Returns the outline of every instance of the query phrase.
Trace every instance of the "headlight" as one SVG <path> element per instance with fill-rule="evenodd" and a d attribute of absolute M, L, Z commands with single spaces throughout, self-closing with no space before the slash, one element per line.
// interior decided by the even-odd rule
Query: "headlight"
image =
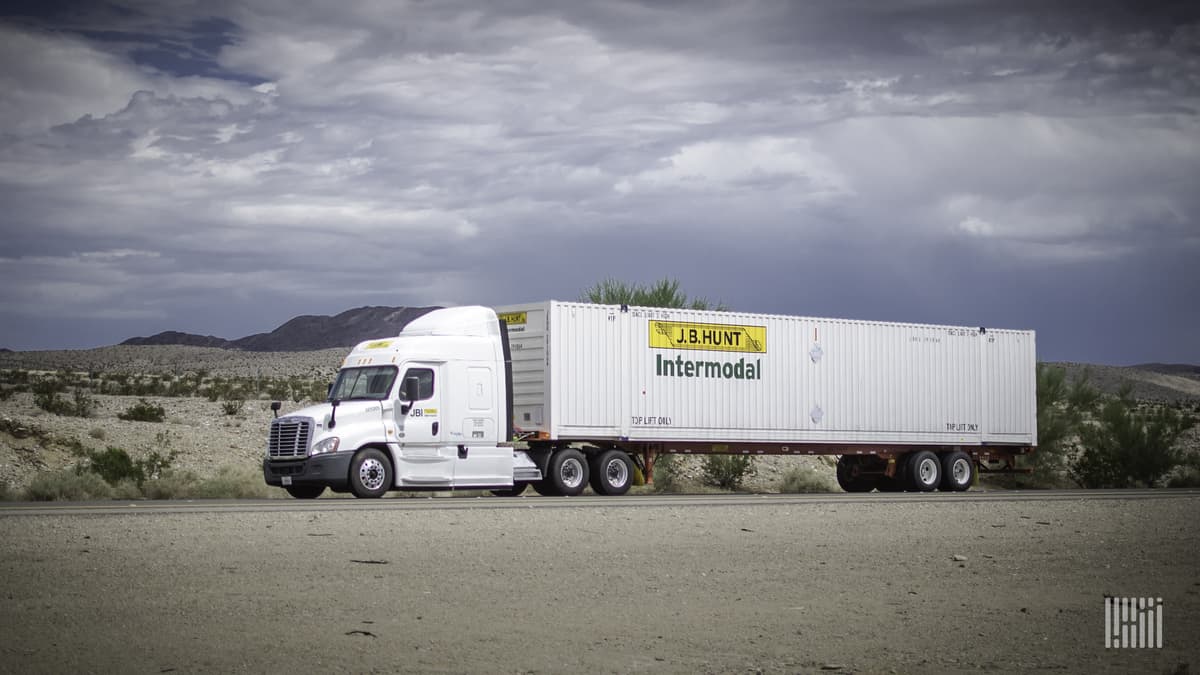
<path fill-rule="evenodd" d="M 309 454 L 311 456 L 336 452 L 339 446 L 339 437 L 330 437 L 320 441 L 313 446 Z"/>

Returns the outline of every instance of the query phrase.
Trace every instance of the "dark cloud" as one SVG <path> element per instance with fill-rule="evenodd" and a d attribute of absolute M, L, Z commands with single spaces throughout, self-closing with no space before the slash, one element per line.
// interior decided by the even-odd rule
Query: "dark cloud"
<path fill-rule="evenodd" d="M 170 328 L 233 337 L 269 329 L 296 314 L 331 313 L 366 304 L 500 303 L 576 296 L 607 275 L 637 281 L 677 276 L 688 291 L 752 311 L 1035 328 L 1045 358 L 1122 362 L 1200 359 L 1190 334 L 1200 328 L 1192 300 L 1200 289 L 1190 261 L 1200 252 L 1199 204 L 1193 184 L 1200 165 L 1200 14 L 1187 4 L 935 2 L 622 2 L 554 4 L 535 2 L 299 5 L 287 2 L 134 2 L 12 11 L 0 23 L 0 122 L 1 274 L 0 347 L 90 346 Z"/>

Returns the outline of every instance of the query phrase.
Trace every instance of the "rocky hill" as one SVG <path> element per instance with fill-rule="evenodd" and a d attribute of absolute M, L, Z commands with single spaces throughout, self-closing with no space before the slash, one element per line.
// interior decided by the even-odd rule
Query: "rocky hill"
<path fill-rule="evenodd" d="M 321 315 L 306 315 L 293 318 L 272 331 L 229 340 L 212 336 L 203 336 L 175 331 L 168 331 L 147 337 L 136 337 L 123 341 L 121 345 L 141 346 L 152 345 L 175 345 L 232 349 L 256 352 L 282 352 L 319 350 L 333 348 L 348 348 L 364 340 L 376 337 L 396 335 L 412 320 L 436 308 L 434 307 L 398 307 L 368 306 L 349 310 L 333 316 Z"/>
<path fill-rule="evenodd" d="M 1068 380 L 1073 381 L 1086 376 L 1091 386 L 1104 393 L 1115 394 L 1125 385 L 1131 386 L 1134 399 L 1172 403 L 1200 403 L 1200 366 L 1151 364 L 1123 367 L 1065 362 L 1053 362 L 1046 365 L 1066 369 Z"/>

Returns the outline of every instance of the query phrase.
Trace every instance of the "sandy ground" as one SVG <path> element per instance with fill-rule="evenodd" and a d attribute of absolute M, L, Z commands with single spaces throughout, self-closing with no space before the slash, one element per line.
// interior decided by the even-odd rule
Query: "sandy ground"
<path fill-rule="evenodd" d="M 885 495 L 864 503 L 828 496 L 818 502 L 704 506 L 674 505 L 631 508 L 633 496 L 602 506 L 581 502 L 558 508 L 532 508 L 532 500 L 478 500 L 456 510 L 414 510 L 389 499 L 373 509 L 162 514 L 114 512 L 96 516 L 0 514 L 0 672 L 485 672 L 489 673 L 642 672 L 658 673 L 935 672 L 1186 672 L 1200 668 L 1200 583 L 1195 556 L 1200 547 L 1200 495 L 1171 498 L 1004 502 L 896 501 Z M 1105 650 L 1103 595 L 1163 597 L 1166 646 L 1160 650 Z"/>

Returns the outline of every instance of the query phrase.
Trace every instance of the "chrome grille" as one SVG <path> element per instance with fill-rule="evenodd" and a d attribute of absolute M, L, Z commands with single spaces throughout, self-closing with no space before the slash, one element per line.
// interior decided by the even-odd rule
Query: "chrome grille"
<path fill-rule="evenodd" d="M 302 458 L 307 456 L 313 423 L 311 419 L 300 417 L 284 417 L 273 420 L 271 425 L 268 444 L 268 457 L 273 458 Z"/>

